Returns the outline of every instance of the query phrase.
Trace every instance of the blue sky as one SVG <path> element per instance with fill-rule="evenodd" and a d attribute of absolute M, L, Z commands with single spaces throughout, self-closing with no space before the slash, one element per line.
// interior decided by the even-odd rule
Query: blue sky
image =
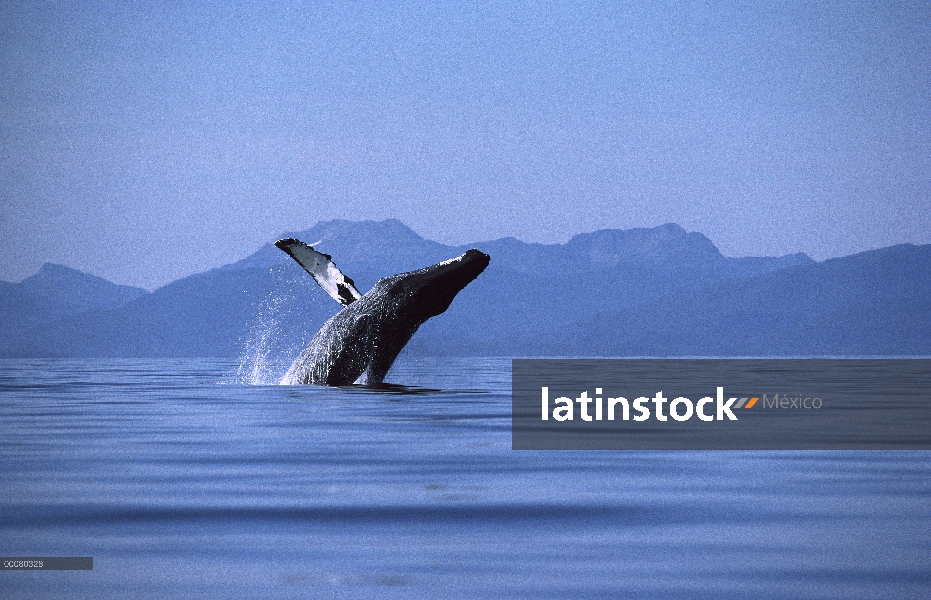
<path fill-rule="evenodd" d="M 501 1 L 485 3 L 257 3 L 252 4 L 3 2 L 0 10 L 0 280 L 19 281 L 48 260 L 150 290 L 179 277 L 240 259 L 284 231 L 304 230 L 321 220 L 399 218 L 427 238 L 456 244 L 510 236 L 533 242 L 566 242 L 573 234 L 605 228 L 651 227 L 672 221 L 708 236 L 727 256 L 776 255 L 802 251 L 819 260 L 898 243 L 931 243 L 931 6 L 927 3 L 554 3 Z"/>

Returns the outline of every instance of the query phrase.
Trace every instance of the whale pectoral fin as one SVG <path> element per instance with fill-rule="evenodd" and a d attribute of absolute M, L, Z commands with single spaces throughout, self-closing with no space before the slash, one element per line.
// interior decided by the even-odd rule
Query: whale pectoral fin
<path fill-rule="evenodd" d="M 313 247 L 295 239 L 288 238 L 275 241 L 275 246 L 284 251 L 307 271 L 328 295 L 345 307 L 363 296 L 355 287 L 353 280 L 343 274 L 336 266 L 329 255 L 318 252 Z"/>

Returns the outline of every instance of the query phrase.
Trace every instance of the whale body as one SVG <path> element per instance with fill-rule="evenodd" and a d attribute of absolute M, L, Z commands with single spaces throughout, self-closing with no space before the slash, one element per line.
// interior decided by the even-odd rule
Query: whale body
<path fill-rule="evenodd" d="M 279 240 L 276 244 L 294 258 L 338 301 L 347 306 L 323 325 L 300 356 L 296 359 L 281 381 L 283 385 L 305 384 L 341 386 L 357 383 L 370 384 L 381 383 L 400 352 L 420 326 L 429 319 L 444 312 L 458 293 L 489 265 L 489 256 L 475 249 L 470 250 L 460 256 L 425 268 L 380 279 L 371 290 L 357 299 L 352 280 L 341 274 L 327 255 L 319 253 L 296 239 Z M 311 254 L 296 244 L 311 249 Z"/>

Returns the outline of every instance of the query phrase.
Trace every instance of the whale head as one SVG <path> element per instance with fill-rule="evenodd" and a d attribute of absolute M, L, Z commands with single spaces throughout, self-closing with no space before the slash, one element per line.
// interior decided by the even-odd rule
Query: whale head
<path fill-rule="evenodd" d="M 472 248 L 462 255 L 419 270 L 392 276 L 379 281 L 375 288 L 384 286 L 388 292 L 387 296 L 394 298 L 399 302 L 397 310 L 413 322 L 421 323 L 446 311 L 457 294 L 484 271 L 490 260 L 489 255 Z"/>

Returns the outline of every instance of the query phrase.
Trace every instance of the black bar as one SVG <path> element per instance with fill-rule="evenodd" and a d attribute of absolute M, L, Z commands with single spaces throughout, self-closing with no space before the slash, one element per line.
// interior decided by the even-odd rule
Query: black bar
<path fill-rule="evenodd" d="M 0 564 L 4 570 L 10 571 L 17 570 L 93 570 L 93 557 L 0 557 Z"/>

